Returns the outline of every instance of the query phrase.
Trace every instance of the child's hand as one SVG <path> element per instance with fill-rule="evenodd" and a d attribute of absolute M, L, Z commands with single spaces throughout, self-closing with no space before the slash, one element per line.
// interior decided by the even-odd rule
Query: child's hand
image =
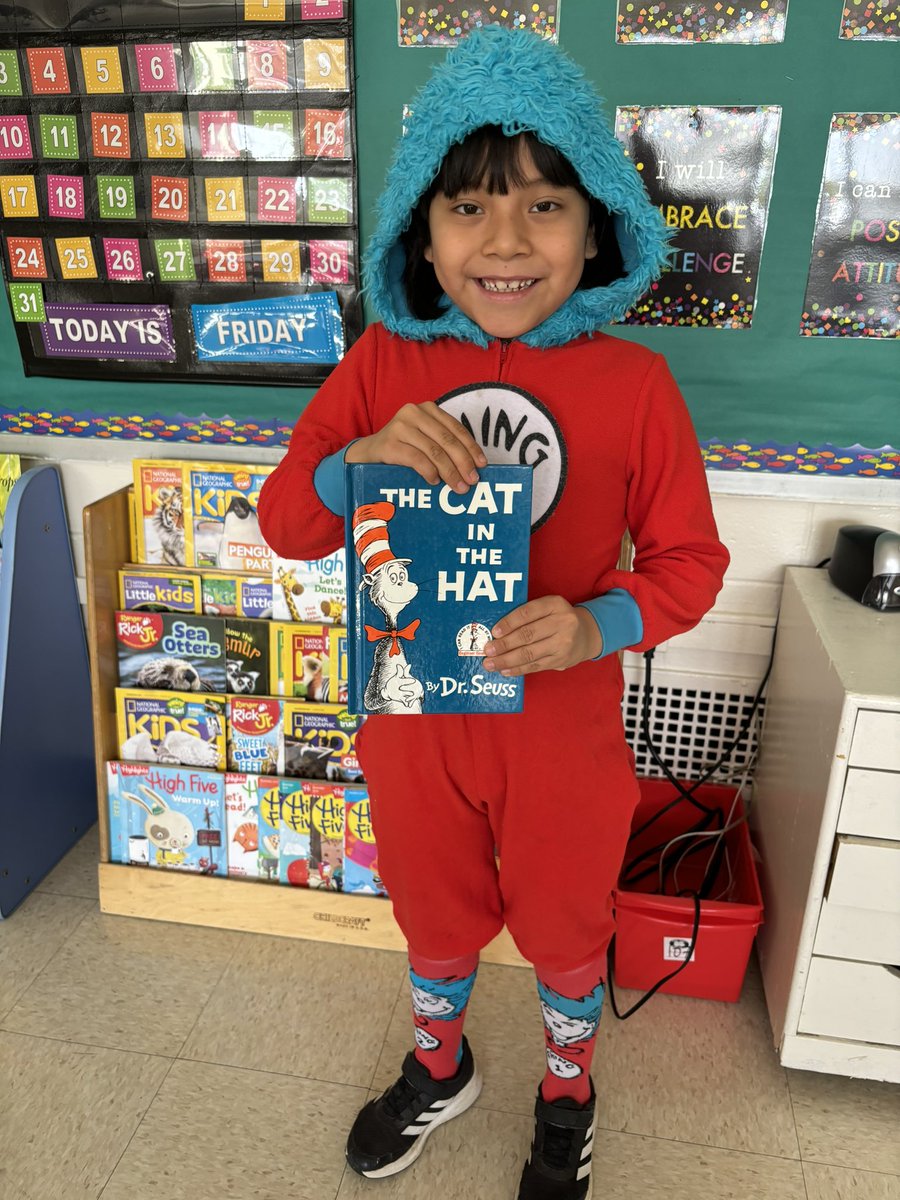
<path fill-rule="evenodd" d="M 345 461 L 351 463 L 379 462 L 412 467 L 431 485 L 442 481 L 458 492 L 466 492 L 470 485 L 478 481 L 477 467 L 486 466 L 486 458 L 477 442 L 459 421 L 431 401 L 421 404 L 406 404 L 378 433 L 358 440 L 346 452 Z"/>
<path fill-rule="evenodd" d="M 493 640 L 486 644 L 483 665 L 486 671 L 498 671 L 505 676 L 520 676 L 544 670 L 563 670 L 598 656 L 602 649 L 602 639 L 597 623 L 587 609 L 574 606 L 560 596 L 549 596 L 529 601 L 505 616 L 492 630 Z"/>

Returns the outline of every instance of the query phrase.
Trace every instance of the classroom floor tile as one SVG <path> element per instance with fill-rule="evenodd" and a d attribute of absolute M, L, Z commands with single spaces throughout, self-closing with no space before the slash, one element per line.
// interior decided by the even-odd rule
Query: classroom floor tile
<path fill-rule="evenodd" d="M 530 1142 L 535 1089 L 543 1071 L 542 1025 L 531 971 L 482 964 L 466 1028 L 486 1082 L 477 1106 L 436 1132 L 416 1166 L 391 1180 L 372 1182 L 355 1177 L 343 1160 L 346 1134 L 361 1104 L 393 1082 L 412 1039 L 406 961 L 400 954 L 102 915 L 88 890 L 96 841 L 85 839 L 0 928 L 0 1192 L 4 1200 L 321 1200 L 415 1200 L 435 1194 L 446 1200 L 513 1200 Z M 900 1200 L 900 1088 L 781 1068 L 773 1048 L 757 967 L 752 963 L 739 1004 L 730 1005 L 659 995 L 625 1024 L 604 1013 L 594 1070 L 599 1095 L 594 1163 L 594 1200 L 896 1200 Z M 636 999 L 634 993 L 620 993 L 620 1010 Z"/>

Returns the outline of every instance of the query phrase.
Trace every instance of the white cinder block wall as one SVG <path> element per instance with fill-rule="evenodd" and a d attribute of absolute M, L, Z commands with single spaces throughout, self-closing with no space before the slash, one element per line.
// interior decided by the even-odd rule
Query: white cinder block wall
<path fill-rule="evenodd" d="M 668 677 L 702 676 L 713 690 L 754 692 L 767 664 L 777 617 L 784 568 L 788 565 L 815 565 L 829 555 L 837 530 L 844 524 L 868 524 L 900 530 L 900 480 L 709 472 L 708 478 L 721 537 L 730 550 L 732 559 L 723 590 L 714 609 L 694 630 L 659 647 L 654 664 L 654 682 L 663 685 Z M 84 556 L 81 517 L 83 506 L 131 482 L 131 455 L 248 461 L 248 450 L 237 447 L 136 445 L 31 437 L 3 438 L 3 447 L 23 455 L 23 467 L 54 461 L 61 472 L 81 596 L 84 603 Z M 627 676 L 637 680 L 642 662 L 640 656 L 625 654 Z M 281 456 L 281 450 L 258 450 L 253 456 L 255 462 L 277 462 Z"/>

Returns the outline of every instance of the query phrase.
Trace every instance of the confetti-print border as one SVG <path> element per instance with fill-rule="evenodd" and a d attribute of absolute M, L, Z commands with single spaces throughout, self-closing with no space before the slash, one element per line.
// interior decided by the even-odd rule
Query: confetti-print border
<path fill-rule="evenodd" d="M 191 418 L 184 416 L 152 416 L 36 411 L 25 409 L 0 408 L 0 434 L 103 439 L 115 441 L 184 443 L 284 448 L 289 442 L 293 427 L 278 419 L 258 420 Z M 869 449 L 861 446 L 839 447 L 829 444 L 818 447 L 801 443 L 782 444 L 773 442 L 725 441 L 714 438 L 700 443 L 704 463 L 709 470 L 782 473 L 811 473 L 900 479 L 900 451 L 893 448 Z"/>

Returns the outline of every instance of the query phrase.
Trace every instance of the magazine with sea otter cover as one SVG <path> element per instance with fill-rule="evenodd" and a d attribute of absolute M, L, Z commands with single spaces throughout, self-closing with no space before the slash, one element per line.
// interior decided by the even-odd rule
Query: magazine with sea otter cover
<path fill-rule="evenodd" d="M 429 485 L 411 468 L 379 464 L 350 464 L 345 468 L 349 686 L 349 707 L 352 712 L 385 714 L 517 712 L 522 708 L 525 681 L 482 670 L 483 649 L 496 622 L 526 601 L 532 505 L 532 468 L 528 466 L 490 466 L 480 469 L 478 482 L 461 495 L 445 484 Z"/>

